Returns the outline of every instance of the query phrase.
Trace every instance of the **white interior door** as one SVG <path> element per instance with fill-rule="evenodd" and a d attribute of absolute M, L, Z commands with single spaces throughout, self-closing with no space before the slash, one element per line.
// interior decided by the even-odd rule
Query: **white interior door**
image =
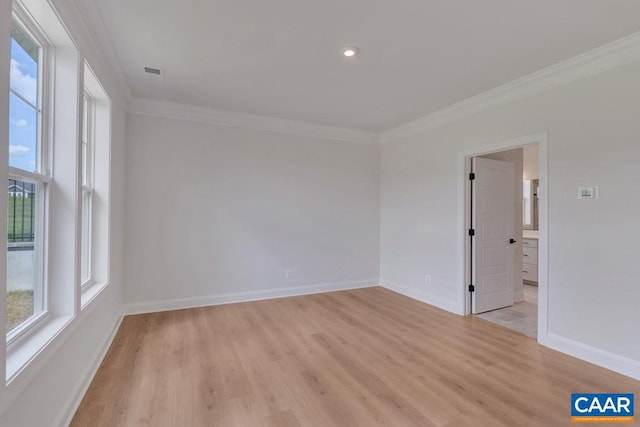
<path fill-rule="evenodd" d="M 472 293 L 472 313 L 476 314 L 512 305 L 513 301 L 513 248 L 511 239 L 522 238 L 514 236 L 514 165 L 508 162 L 481 158 L 472 158 L 472 165 L 475 178 L 472 182 L 472 226 L 474 233 L 472 240 L 472 283 L 475 289 Z"/>

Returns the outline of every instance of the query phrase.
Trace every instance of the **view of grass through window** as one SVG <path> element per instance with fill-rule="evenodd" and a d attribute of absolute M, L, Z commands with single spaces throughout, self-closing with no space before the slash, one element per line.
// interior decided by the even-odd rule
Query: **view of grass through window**
<path fill-rule="evenodd" d="M 12 330 L 14 327 L 19 325 L 32 316 L 34 311 L 33 291 L 31 290 L 15 290 L 7 292 L 7 331 Z"/>
<path fill-rule="evenodd" d="M 35 184 L 9 178 L 8 195 L 8 222 L 7 226 L 8 248 L 8 277 L 7 302 L 7 331 L 12 329 L 23 322 L 34 314 L 33 285 L 35 193 Z"/>

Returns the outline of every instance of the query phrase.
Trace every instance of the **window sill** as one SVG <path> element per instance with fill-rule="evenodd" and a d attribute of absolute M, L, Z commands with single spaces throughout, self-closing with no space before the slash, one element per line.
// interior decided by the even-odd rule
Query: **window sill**
<path fill-rule="evenodd" d="M 18 346 L 20 341 L 24 339 L 28 339 L 27 337 L 47 322 L 51 314 L 45 311 L 33 316 L 25 321 L 7 334 L 7 338 L 6 342 L 7 348 L 11 348 L 13 346 Z"/>
<path fill-rule="evenodd" d="M 104 283 L 93 283 L 88 285 L 82 289 L 81 296 L 81 310 L 85 309 L 86 306 L 98 297 L 108 286 L 109 282 Z"/>
<path fill-rule="evenodd" d="M 22 340 L 9 348 L 7 353 L 6 374 L 6 384 L 9 385 L 31 364 L 66 327 L 75 316 L 63 316 L 50 319 L 35 332 L 26 339 Z"/>
<path fill-rule="evenodd" d="M 68 315 L 43 320 L 34 331 L 29 331 L 28 336 L 22 337 L 7 348 L 6 373 L 6 383 L 8 387 L 28 366 L 30 371 L 32 370 L 30 366 L 47 348 L 59 335 L 69 328 L 67 327 L 76 316 Z M 81 306 L 83 310 L 102 293 L 107 288 L 109 283 L 96 283 L 86 287 L 82 292 L 81 301 Z"/>

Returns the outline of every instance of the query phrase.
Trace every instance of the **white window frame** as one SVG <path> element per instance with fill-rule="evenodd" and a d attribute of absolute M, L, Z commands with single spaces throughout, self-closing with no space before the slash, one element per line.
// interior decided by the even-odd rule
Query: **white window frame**
<path fill-rule="evenodd" d="M 87 276 L 86 280 L 81 274 L 81 290 L 83 291 L 93 283 L 92 265 L 93 247 L 93 208 L 94 188 L 95 174 L 94 160 L 95 130 L 94 126 L 95 120 L 95 98 L 85 86 L 83 98 L 83 114 L 81 138 L 81 143 L 84 147 L 86 151 L 84 156 L 82 156 L 82 147 L 80 154 L 82 158 L 82 165 L 81 169 L 82 181 L 82 193 L 80 199 L 82 205 L 81 224 L 81 264 L 87 263 Z M 87 224 L 84 223 L 85 219 L 84 213 L 85 207 L 88 211 Z M 84 207 L 85 201 L 85 194 L 88 194 L 88 206 Z M 86 248 L 82 245 L 86 237 Z"/>
<path fill-rule="evenodd" d="M 12 18 L 29 36 L 39 47 L 38 64 L 38 83 L 37 106 L 32 104 L 19 94 L 10 88 L 10 94 L 14 95 L 35 109 L 37 113 L 36 171 L 32 172 L 9 166 L 9 178 L 36 184 L 36 202 L 34 238 L 34 251 L 36 255 L 34 263 L 34 314 L 6 334 L 7 347 L 17 344 L 31 334 L 39 329 L 50 316 L 48 309 L 49 296 L 47 278 L 48 241 L 47 236 L 49 228 L 48 200 L 51 181 L 50 164 L 49 124 L 52 117 L 49 105 L 51 67 L 53 63 L 53 53 L 49 48 L 51 44 L 44 35 L 44 33 L 22 8 L 19 4 L 14 3 Z"/>
<path fill-rule="evenodd" d="M 50 0 L 11 0 L 12 8 L 3 17 L 9 24 L 11 16 L 30 32 L 45 35 L 39 41 L 43 47 L 42 82 L 39 86 L 43 99 L 40 129 L 41 140 L 39 153 L 41 169 L 34 175 L 18 170 L 19 177 L 46 178 L 46 190 L 44 222 L 42 263 L 46 284 L 43 300 L 47 305 L 44 317 L 31 324 L 0 351 L 0 361 L 4 360 L 5 387 L 0 387 L 0 412 L 5 405 L 5 395 L 10 399 L 17 396 L 43 366 L 46 360 L 60 343 L 64 332 L 74 325 L 84 306 L 85 294 L 96 296 L 103 287 L 93 285 L 85 292 L 81 292 L 79 264 L 80 252 L 80 198 L 81 193 L 79 149 L 83 90 L 82 55 Z M 102 189 L 97 179 L 94 184 L 95 193 L 93 210 L 101 214 L 96 208 L 102 205 Z M 92 271 L 94 277 L 103 277 L 99 262 Z M 12 172 L 6 164 L 0 166 L 8 177 Z M 100 215 L 93 215 L 93 229 L 100 219 Z M 98 122 L 95 129 L 102 134 L 101 126 Z M 94 240 L 102 240 L 102 234 L 96 234 Z M 102 258 L 102 254 L 96 251 L 94 258 Z M 6 87 L 6 100 L 10 95 Z M 2 261 L 2 266 L 6 269 L 6 262 Z M 3 120 L 2 127 L 9 124 Z M 5 62 L 8 70 L 8 57 Z"/>
<path fill-rule="evenodd" d="M 84 310 L 110 283 L 110 203 L 111 145 L 111 101 L 107 92 L 85 58 L 83 80 L 85 92 L 92 100 L 88 117 L 90 121 L 89 135 L 91 147 L 89 156 L 91 197 L 90 244 L 91 257 L 90 262 L 90 271 L 91 279 L 81 282 L 81 293 L 80 310 Z M 85 187 L 80 184 L 79 195 L 81 201 Z M 81 163 L 79 173 L 83 175 L 83 168 Z M 80 246 L 82 246 L 82 236 L 80 236 Z M 82 267 L 79 275 L 82 276 Z"/>

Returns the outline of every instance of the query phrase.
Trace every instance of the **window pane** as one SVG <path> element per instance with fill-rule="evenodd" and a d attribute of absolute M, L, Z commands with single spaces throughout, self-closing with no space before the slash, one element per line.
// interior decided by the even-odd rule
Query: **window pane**
<path fill-rule="evenodd" d="M 38 69 L 39 47 L 35 42 L 17 23 L 13 22 L 12 27 L 11 59 L 10 70 L 10 87 L 22 97 L 35 106 L 37 105 L 38 93 Z"/>
<path fill-rule="evenodd" d="M 87 143 L 88 139 L 88 112 L 89 104 L 87 95 L 85 94 L 83 97 L 83 109 L 82 132 L 82 141 L 83 143 Z"/>
<path fill-rule="evenodd" d="M 91 276 L 90 268 L 91 256 L 91 209 L 92 193 L 89 191 L 83 191 L 82 200 L 82 228 L 81 251 L 81 283 L 87 282 Z"/>
<path fill-rule="evenodd" d="M 85 186 L 92 187 L 91 166 L 91 144 L 93 143 L 90 132 L 91 132 L 90 128 L 91 124 L 90 117 L 92 106 L 91 99 L 86 92 L 83 98 L 83 109 L 82 132 L 82 184 Z"/>
<path fill-rule="evenodd" d="M 35 109 L 30 106 L 12 93 L 10 95 L 10 112 L 9 147 L 9 164 L 10 166 L 33 172 L 37 171 L 37 139 L 38 115 Z"/>
<path fill-rule="evenodd" d="M 87 162 L 88 158 L 88 149 L 87 144 L 83 142 L 82 145 L 82 154 L 81 152 L 82 160 L 82 185 L 85 186 L 89 186 L 88 175 L 87 166 L 88 166 Z"/>
<path fill-rule="evenodd" d="M 22 323 L 34 314 L 40 311 L 37 307 L 42 305 L 37 302 L 42 300 L 38 277 L 38 252 L 36 242 L 36 226 L 37 199 L 39 190 L 37 185 L 14 179 L 9 179 L 8 183 L 7 260 L 7 331 L 11 330 Z"/>

